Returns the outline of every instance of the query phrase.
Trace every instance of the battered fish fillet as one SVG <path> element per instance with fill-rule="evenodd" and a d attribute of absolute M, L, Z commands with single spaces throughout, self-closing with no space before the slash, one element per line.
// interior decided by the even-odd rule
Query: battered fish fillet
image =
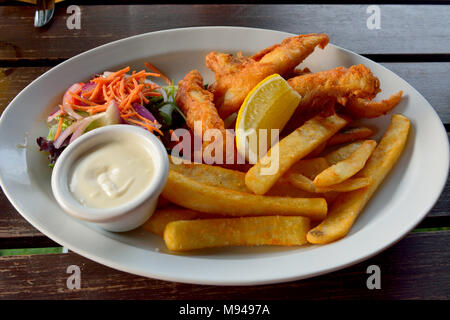
<path fill-rule="evenodd" d="M 380 101 L 370 101 L 366 99 L 358 98 L 350 98 L 346 104 L 344 109 L 351 115 L 358 118 L 375 118 L 383 115 L 387 113 L 393 109 L 401 100 L 403 92 L 399 91 L 398 93 L 392 95 L 387 99 Z"/>
<path fill-rule="evenodd" d="M 314 73 L 310 73 L 295 77 L 288 80 L 289 85 L 303 97 L 295 113 L 300 112 L 306 114 L 312 113 L 331 101 L 338 101 L 344 104 L 349 99 L 354 99 L 358 98 L 371 99 L 380 91 L 380 83 L 378 78 L 374 76 L 370 70 L 363 65 L 356 65 L 349 68 L 339 67 L 331 70 Z"/>
<path fill-rule="evenodd" d="M 176 97 L 176 102 L 186 116 L 186 120 L 188 127 L 192 129 L 196 135 L 203 137 L 203 134 L 209 129 L 217 129 L 222 133 L 222 137 L 225 137 L 225 129 L 223 120 L 219 116 L 213 102 L 213 94 L 203 87 L 203 79 L 198 70 L 192 70 L 185 76 L 183 80 L 179 82 Z M 200 127 L 196 128 L 194 124 L 195 121 L 201 121 L 201 132 L 199 131 Z M 204 142 L 203 147 L 205 146 L 211 142 Z"/>
<path fill-rule="evenodd" d="M 209 53 L 206 58 L 206 66 L 215 73 L 215 82 L 208 88 L 214 95 L 214 101 L 220 116 L 224 118 L 237 111 L 240 107 L 246 96 L 251 90 L 256 85 L 266 77 L 272 74 L 277 73 L 282 76 L 286 76 L 292 73 L 296 66 L 302 62 L 318 46 L 323 49 L 329 43 L 329 37 L 325 34 L 309 34 L 307 35 L 301 35 L 285 39 L 281 43 L 265 49 L 251 57 L 235 56 L 228 54 L 213 52 Z"/>

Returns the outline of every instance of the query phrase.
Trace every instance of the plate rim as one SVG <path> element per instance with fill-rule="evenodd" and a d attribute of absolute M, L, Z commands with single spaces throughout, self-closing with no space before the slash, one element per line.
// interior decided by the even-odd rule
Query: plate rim
<path fill-rule="evenodd" d="M 404 237 L 416 226 L 423 220 L 439 198 L 445 186 L 449 172 L 450 165 L 449 161 L 450 155 L 450 150 L 449 145 L 447 142 L 445 153 L 445 162 L 447 163 L 445 175 L 441 175 L 442 181 L 437 182 L 440 192 L 429 202 L 426 212 L 420 217 L 409 223 L 402 231 L 397 233 L 393 240 L 386 241 L 382 246 L 377 246 L 378 249 L 367 254 L 363 254 L 359 258 L 346 263 L 322 268 L 318 271 L 298 276 L 292 275 L 282 277 L 272 278 L 266 276 L 265 279 L 235 282 L 224 279 L 198 279 L 192 280 L 192 278 L 180 276 L 167 276 L 153 273 L 151 269 L 144 273 L 135 268 L 127 267 L 110 259 L 92 254 L 84 249 L 67 243 L 65 240 L 53 234 L 42 224 L 33 217 L 26 214 L 19 204 L 14 201 L 14 197 L 8 190 L 4 188 L 5 183 L 1 174 L 0 177 L 0 185 L 4 193 L 8 200 L 21 215 L 27 221 L 46 236 L 74 252 L 82 256 L 99 263 L 117 270 L 134 274 L 141 276 L 154 278 L 169 281 L 174 281 L 184 283 L 216 285 L 239 285 L 244 286 L 279 283 L 293 281 L 317 276 L 339 270 L 361 262 L 370 258 L 376 255 L 395 244 Z M 275 30 L 260 28 L 233 26 L 202 26 L 200 27 L 174 28 L 144 33 L 116 40 L 91 49 L 78 54 L 68 59 L 47 71 L 34 80 L 18 93 L 5 109 L 0 118 L 0 128 L 7 115 L 11 110 L 17 98 L 25 91 L 36 82 L 40 80 L 53 70 L 82 57 L 102 48 L 119 44 L 124 41 L 128 41 L 146 37 L 150 35 L 163 33 L 184 31 L 233 29 L 243 31 L 247 30 L 276 32 L 288 36 L 295 35 L 291 33 Z M 432 114 L 437 119 L 441 126 L 441 132 L 447 133 L 441 120 L 436 111 L 422 94 L 401 77 L 381 64 L 367 58 L 347 49 L 332 44 L 328 44 L 355 56 L 356 55 L 362 59 L 376 64 L 384 70 L 393 74 L 401 79 L 418 95 L 426 101 L 431 108 Z M 108 238 L 109 241 L 121 242 L 115 239 Z M 143 251 L 145 249 L 134 247 Z"/>

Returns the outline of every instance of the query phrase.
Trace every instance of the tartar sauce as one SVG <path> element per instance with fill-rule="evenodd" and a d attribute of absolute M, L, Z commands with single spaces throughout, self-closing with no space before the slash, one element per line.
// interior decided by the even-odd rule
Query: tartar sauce
<path fill-rule="evenodd" d="M 128 141 L 116 140 L 103 145 L 83 155 L 75 162 L 69 182 L 69 189 L 77 200 L 82 204 L 88 207 L 97 208 L 110 208 L 122 205 L 132 200 L 148 187 L 152 179 L 154 171 L 154 165 L 151 157 L 147 150 L 138 144 Z"/>

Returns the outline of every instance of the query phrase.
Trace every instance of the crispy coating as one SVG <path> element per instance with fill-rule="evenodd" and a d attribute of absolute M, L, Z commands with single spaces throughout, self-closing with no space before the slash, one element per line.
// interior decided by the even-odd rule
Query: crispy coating
<path fill-rule="evenodd" d="M 251 90 L 256 85 L 266 77 L 272 74 L 277 73 L 282 76 L 286 76 L 292 73 L 296 66 L 302 62 L 318 46 L 323 49 L 328 43 L 329 39 L 327 34 L 310 34 L 306 35 L 301 35 L 285 39 L 281 43 L 265 49 L 251 57 L 243 57 L 241 54 L 236 57 L 230 54 L 211 52 L 206 56 L 206 66 L 215 73 L 215 78 L 216 82 L 210 86 L 209 90 L 214 93 L 215 103 L 221 117 L 224 118 L 231 114 L 239 109 L 246 96 Z"/>
<path fill-rule="evenodd" d="M 314 73 L 306 74 L 289 79 L 288 82 L 294 90 L 295 90 L 303 97 L 297 110 L 302 113 L 307 112 L 322 105 L 331 99 L 338 100 L 342 100 L 351 97 L 372 99 L 380 90 L 380 84 L 379 79 L 374 76 L 368 68 L 363 65 L 356 65 L 349 68 L 339 67 L 331 70 Z"/>
<path fill-rule="evenodd" d="M 225 129 L 223 121 L 219 116 L 213 102 L 213 94 L 203 87 L 203 79 L 198 70 L 192 70 L 180 81 L 176 97 L 176 102 L 186 116 L 186 120 L 188 127 L 192 129 L 196 135 L 203 137 L 203 134 L 209 129 L 217 129 L 221 132 L 223 137 L 225 137 Z M 195 121 L 201 121 L 201 131 L 193 125 Z M 204 146 L 208 144 L 210 143 L 205 141 Z"/>
<path fill-rule="evenodd" d="M 392 95 L 387 99 L 380 101 L 370 101 L 366 99 L 358 98 L 353 98 L 349 99 L 345 106 L 345 110 L 347 110 L 352 116 L 360 118 L 375 118 L 384 115 L 393 109 L 401 100 L 403 92 L 400 91 Z"/>

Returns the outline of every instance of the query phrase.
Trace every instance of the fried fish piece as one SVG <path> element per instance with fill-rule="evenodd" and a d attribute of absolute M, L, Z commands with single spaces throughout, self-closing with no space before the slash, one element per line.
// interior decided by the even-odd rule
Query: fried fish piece
<path fill-rule="evenodd" d="M 344 109 L 354 117 L 363 118 L 375 118 L 384 115 L 396 107 L 401 100 L 403 92 L 404 91 L 400 91 L 395 94 L 392 94 L 389 98 L 381 101 L 370 101 L 366 99 L 358 98 L 350 98 L 346 104 Z"/>
<path fill-rule="evenodd" d="M 301 35 L 285 39 L 280 43 L 265 49 L 251 57 L 243 57 L 241 54 L 236 57 L 230 54 L 211 52 L 206 56 L 206 66 L 215 73 L 215 82 L 208 89 L 214 94 L 215 104 L 221 117 L 224 118 L 237 111 L 240 107 L 246 96 L 251 90 L 255 86 L 266 77 L 272 74 L 277 73 L 282 76 L 286 76 L 292 73 L 296 66 L 300 64 L 303 60 L 313 52 L 316 46 L 318 46 L 323 49 L 329 42 L 329 37 L 325 34 L 309 34 L 307 35 Z"/>
<path fill-rule="evenodd" d="M 202 137 L 205 132 L 210 129 L 218 129 L 224 138 L 226 133 L 223 121 L 218 114 L 217 110 L 213 102 L 213 94 L 203 87 L 203 78 L 198 70 L 193 70 L 186 74 L 183 80 L 179 82 L 176 97 L 176 102 L 186 116 L 186 121 L 188 126 L 197 136 Z M 195 121 L 201 121 L 201 126 L 195 126 Z M 205 144 L 209 144 L 211 142 L 204 142 L 203 145 L 205 148 Z"/>
<path fill-rule="evenodd" d="M 361 98 L 372 99 L 380 90 L 380 82 L 378 78 L 374 76 L 368 68 L 361 64 L 355 65 L 349 68 L 339 67 L 330 70 L 314 73 L 306 74 L 292 78 L 288 80 L 289 85 L 303 97 L 296 112 L 308 112 L 313 109 L 323 105 L 331 99 L 342 101 L 349 98 Z"/>

